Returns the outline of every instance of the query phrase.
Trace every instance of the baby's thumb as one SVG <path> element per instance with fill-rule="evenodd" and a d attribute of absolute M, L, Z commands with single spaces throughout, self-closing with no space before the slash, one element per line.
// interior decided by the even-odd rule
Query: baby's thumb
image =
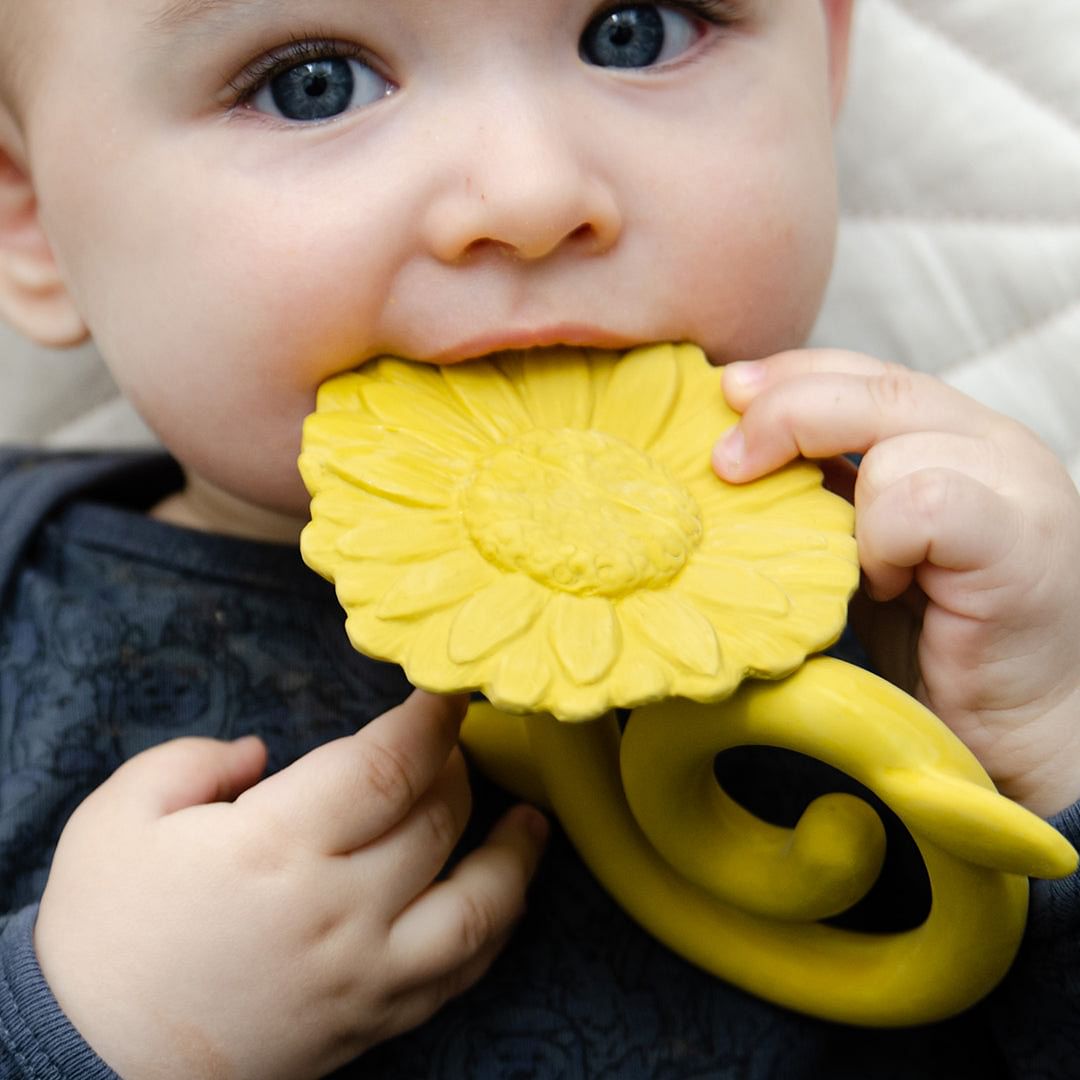
<path fill-rule="evenodd" d="M 233 799 L 259 780 L 266 766 L 266 748 L 257 736 L 247 736 L 232 742 L 194 737 L 181 738 L 158 745 L 133 757 L 114 774 L 110 784 L 157 818 L 188 807 Z"/>

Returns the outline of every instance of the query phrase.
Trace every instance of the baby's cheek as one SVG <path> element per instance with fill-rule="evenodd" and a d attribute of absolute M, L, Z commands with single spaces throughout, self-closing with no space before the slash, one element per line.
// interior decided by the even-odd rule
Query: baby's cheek
<path fill-rule="evenodd" d="M 783 158 L 764 170 L 758 165 L 741 177 L 716 177 L 717 189 L 711 198 L 698 198 L 693 215 L 687 215 L 675 238 L 678 256 L 671 261 L 669 299 L 688 338 L 698 342 L 713 359 L 730 360 L 764 355 L 803 344 L 817 316 L 831 268 L 835 240 L 836 210 L 831 173 L 817 169 L 807 169 L 802 184 L 790 176 L 797 162 Z"/>

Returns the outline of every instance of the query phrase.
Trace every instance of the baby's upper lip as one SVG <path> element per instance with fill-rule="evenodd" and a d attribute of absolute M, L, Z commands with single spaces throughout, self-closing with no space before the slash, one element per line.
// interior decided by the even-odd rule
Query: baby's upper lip
<path fill-rule="evenodd" d="M 451 364 L 510 350 L 521 350 L 557 346 L 622 350 L 640 343 L 639 339 L 617 332 L 586 324 L 562 323 L 543 327 L 491 331 L 465 339 L 425 357 L 428 362 L 439 364 Z"/>

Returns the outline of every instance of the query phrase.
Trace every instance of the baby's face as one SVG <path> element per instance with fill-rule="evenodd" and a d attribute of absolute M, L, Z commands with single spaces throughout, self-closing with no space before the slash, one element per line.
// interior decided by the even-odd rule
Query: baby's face
<path fill-rule="evenodd" d="M 697 341 L 717 363 L 800 344 L 815 317 L 831 261 L 835 216 L 831 115 L 845 0 L 728 0 L 658 5 L 564 0 L 42 0 L 44 26 L 26 123 L 30 163 L 45 227 L 77 306 L 122 387 L 189 471 L 247 501 L 302 517 L 307 501 L 295 468 L 301 425 L 320 382 L 383 352 L 443 364 L 502 349 L 562 342 L 613 347 L 658 340 Z"/>

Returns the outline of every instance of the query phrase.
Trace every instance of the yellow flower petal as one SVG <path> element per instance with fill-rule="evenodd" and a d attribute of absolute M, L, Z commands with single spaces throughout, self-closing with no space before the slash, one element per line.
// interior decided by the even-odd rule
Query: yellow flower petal
<path fill-rule="evenodd" d="M 347 455 L 353 459 L 359 459 L 366 455 L 380 455 L 390 457 L 409 455 L 426 458 L 436 465 L 447 462 L 460 469 L 482 452 L 485 445 L 474 439 L 471 443 L 449 428 L 421 430 L 407 427 L 389 425 L 375 421 L 357 423 L 357 418 L 344 414 L 330 414 L 325 419 L 344 430 L 352 429 L 352 438 L 347 441 L 328 428 L 320 431 L 317 427 L 314 434 L 315 443 L 311 452 L 319 453 L 318 441 L 320 437 L 326 438 L 331 446 L 336 438 L 336 444 L 330 456 Z"/>
<path fill-rule="evenodd" d="M 304 452 L 300 460 L 301 473 L 309 462 L 324 476 L 329 462 L 340 453 L 351 452 L 357 456 L 368 454 L 409 452 L 429 456 L 435 461 L 450 459 L 461 461 L 473 459 L 487 447 L 477 432 L 465 437 L 460 432 L 448 427 L 430 428 L 426 430 L 392 427 L 373 418 L 350 413 L 332 413 L 309 418 L 304 427 Z"/>
<path fill-rule="evenodd" d="M 713 522 L 700 548 L 702 558 L 714 557 L 738 559 L 753 562 L 794 554 L 798 557 L 806 553 L 814 553 L 827 551 L 829 536 L 821 530 L 786 526 L 771 527 L 770 521 L 738 518 L 729 522 Z"/>
<path fill-rule="evenodd" d="M 536 426 L 514 387 L 495 365 L 465 363 L 446 366 L 441 369 L 444 382 L 451 395 L 475 422 L 492 439 L 499 441 L 508 436 L 532 429 Z"/>
<path fill-rule="evenodd" d="M 649 647 L 648 643 L 639 641 L 636 637 L 631 637 L 608 678 L 609 699 L 620 706 L 630 708 L 657 701 L 670 696 L 673 679 L 670 666 Z"/>
<path fill-rule="evenodd" d="M 770 622 L 750 615 L 740 621 L 739 635 L 733 646 L 737 653 L 739 664 L 746 669 L 748 675 L 757 675 L 769 678 L 775 678 L 788 674 L 804 662 L 808 651 L 816 651 L 829 642 L 813 646 L 808 650 L 800 635 L 791 633 L 784 621 Z"/>
<path fill-rule="evenodd" d="M 639 447 L 648 448 L 667 423 L 679 393 L 681 382 L 680 366 L 675 347 L 670 345 L 660 345 L 633 351 L 615 364 L 603 396 L 598 402 L 593 417 L 593 426 L 623 438 Z M 627 402 L 649 402 L 648 409 L 629 409 Z"/>
<path fill-rule="evenodd" d="M 501 645 L 515 638 L 531 625 L 549 599 L 547 591 L 522 573 L 499 576 L 481 591 L 468 599 L 460 609 L 451 629 L 449 644 L 449 656 L 455 663 L 467 663 L 488 655 Z"/>
<path fill-rule="evenodd" d="M 453 504 L 457 485 L 466 472 L 466 464 L 456 459 L 437 460 L 429 453 L 404 450 L 397 452 L 380 451 L 367 453 L 352 447 L 342 449 L 328 465 L 332 472 L 366 490 L 398 503 L 431 508 L 444 508 Z"/>
<path fill-rule="evenodd" d="M 834 596 L 853 589 L 857 585 L 859 572 L 854 549 L 850 556 L 845 558 L 829 552 L 783 555 L 764 560 L 756 564 L 761 574 L 768 577 L 780 587 L 791 593 L 796 593 L 801 590 L 822 591 Z"/>
<path fill-rule="evenodd" d="M 443 396 L 440 371 L 435 365 L 411 362 L 393 356 L 385 355 L 369 361 L 361 370 L 360 374 L 363 381 L 369 384 L 376 380 L 392 384 L 408 391 L 409 395 L 424 393 L 439 397 Z"/>
<path fill-rule="evenodd" d="M 727 485 L 725 493 L 732 511 L 744 515 L 751 515 L 763 509 L 776 510 L 782 516 L 785 510 L 793 509 L 793 500 L 808 493 L 816 499 L 820 495 L 821 475 L 817 467 L 804 462 L 794 462 L 752 484 Z M 801 514 L 793 513 L 794 520 L 801 521 Z"/>
<path fill-rule="evenodd" d="M 313 416 L 341 411 L 354 412 L 360 407 L 363 389 L 368 380 L 354 372 L 343 374 L 327 381 L 319 387 L 316 397 L 316 412 Z"/>
<path fill-rule="evenodd" d="M 618 656 L 621 645 L 619 626 L 612 603 L 604 597 L 579 597 L 563 593 L 554 595 L 551 602 L 551 617 L 549 629 L 550 644 L 566 672 L 573 681 L 581 685 L 589 685 L 602 679 L 610 670 Z"/>
<path fill-rule="evenodd" d="M 626 598 L 619 604 L 619 615 L 623 622 L 648 639 L 655 649 L 673 664 L 699 674 L 716 676 L 722 669 L 720 650 L 713 626 L 693 605 L 677 593 L 644 590 Z"/>
<path fill-rule="evenodd" d="M 497 668 L 490 684 L 483 687 L 492 704 L 513 712 L 534 712 L 543 710 L 542 702 L 551 683 L 551 662 L 542 650 L 536 648 L 537 634 L 527 634 L 507 643 L 500 651 Z"/>
<path fill-rule="evenodd" d="M 754 566 L 740 560 L 709 556 L 698 552 L 679 578 L 679 590 L 698 600 L 708 600 L 711 606 L 737 611 L 759 611 L 779 615 L 787 613 L 792 605 L 788 593 L 774 581 L 762 573 Z M 732 626 L 731 631 L 737 634 L 737 626 Z"/>
<path fill-rule="evenodd" d="M 378 561 L 367 560 L 360 562 L 351 562 L 346 565 L 338 567 L 334 581 L 339 602 L 348 609 L 372 604 L 385 594 L 388 575 L 386 566 Z"/>
<path fill-rule="evenodd" d="M 452 628 L 458 614 L 458 608 L 451 607 L 431 614 L 411 626 L 411 641 L 397 650 L 395 657 L 403 665 L 410 681 L 414 685 L 434 693 L 457 693 L 471 691 L 479 688 L 485 674 L 476 664 L 459 664 L 449 657 L 449 644 Z"/>
<path fill-rule="evenodd" d="M 300 552 L 304 562 L 330 580 L 334 579 L 334 569 L 338 560 L 337 542 L 339 535 L 339 530 L 333 527 L 333 523 L 327 523 L 324 519 L 309 524 L 301 531 L 300 542 Z"/>
<path fill-rule="evenodd" d="M 593 388 L 588 354 L 578 350 L 554 349 L 525 353 L 521 362 L 521 389 L 529 413 L 535 426 L 554 430 L 562 427 L 581 428 L 587 427 L 593 408 Z"/>
<path fill-rule="evenodd" d="M 393 661 L 406 656 L 417 636 L 415 625 L 402 620 L 380 620 L 373 613 L 371 604 L 356 602 L 351 606 L 354 613 L 347 618 L 345 626 L 350 641 L 357 650 L 375 659 Z M 338 596 L 342 603 L 346 602 L 339 587 Z M 385 583 L 385 570 L 382 577 Z"/>
<path fill-rule="evenodd" d="M 593 721 L 607 713 L 611 708 L 610 691 L 602 685 L 595 683 L 587 686 L 583 686 L 573 681 L 567 680 L 555 686 L 553 695 L 558 702 L 557 719 L 568 722 L 576 722 Z"/>
<path fill-rule="evenodd" d="M 361 370 L 366 373 L 371 371 L 373 385 L 382 384 L 390 388 L 392 394 L 388 397 L 384 391 L 379 391 L 379 410 L 390 408 L 389 417 L 401 419 L 408 415 L 412 402 L 420 402 L 423 410 L 433 409 L 441 411 L 449 407 L 453 416 L 451 427 L 483 443 L 490 442 L 482 429 L 473 423 L 468 414 L 462 411 L 446 384 L 441 366 L 406 361 L 385 356 Z M 446 428 L 446 424 L 424 425 L 423 430 L 437 434 Z M 401 408 L 403 403 L 406 407 L 403 413 Z"/>
<path fill-rule="evenodd" d="M 711 466 L 711 446 L 725 429 L 716 424 L 713 416 L 703 409 L 697 416 L 689 419 L 683 426 L 685 434 L 682 439 L 670 437 L 673 427 L 669 426 L 662 434 L 663 444 L 658 440 L 652 448 L 653 455 L 663 463 L 672 476 L 676 477 L 691 490 L 699 502 L 703 511 L 707 511 L 712 504 L 711 497 L 715 496 L 718 484 L 722 484 Z"/>
<path fill-rule="evenodd" d="M 375 423 L 398 429 L 410 429 L 418 435 L 448 431 L 455 437 L 479 449 L 490 444 L 490 438 L 463 413 L 448 393 L 434 394 L 419 390 L 404 395 L 402 388 L 390 382 L 376 382 L 364 389 L 363 398 L 369 424 Z"/>
<path fill-rule="evenodd" d="M 652 453 L 666 464 L 672 473 L 685 481 L 691 478 L 712 481 L 718 480 L 711 468 L 711 446 L 727 429 L 737 422 L 738 416 L 730 407 L 723 396 L 721 384 L 722 373 L 711 366 L 700 350 L 685 345 L 677 354 L 681 377 L 679 392 L 666 425 L 658 434 L 651 448 Z"/>
<path fill-rule="evenodd" d="M 364 560 L 375 559 L 391 563 L 430 559 L 462 545 L 463 529 L 459 516 L 447 512 L 431 511 L 408 507 L 395 514 L 374 514 L 358 522 L 346 531 L 341 532 L 336 544 L 336 552 L 349 559 Z"/>
<path fill-rule="evenodd" d="M 451 605 L 485 587 L 497 578 L 496 572 L 471 548 L 453 549 L 434 559 L 420 563 L 404 571 L 389 587 L 378 604 L 376 614 L 383 619 L 410 618 Z"/>
<path fill-rule="evenodd" d="M 450 630 L 458 609 L 453 606 L 429 613 L 416 620 L 381 620 L 374 616 L 370 607 L 360 609 L 346 621 L 350 640 L 358 651 L 374 658 L 400 664 L 413 686 L 438 694 L 456 694 L 479 689 L 484 673 L 477 665 L 461 665 L 450 660 L 447 646 Z"/>
<path fill-rule="evenodd" d="M 303 438 L 305 453 L 311 456 L 316 456 L 323 460 L 337 448 L 360 445 L 371 445 L 371 428 L 364 424 L 357 424 L 358 414 L 351 411 L 336 411 L 312 414 L 305 420 L 303 428 Z"/>

